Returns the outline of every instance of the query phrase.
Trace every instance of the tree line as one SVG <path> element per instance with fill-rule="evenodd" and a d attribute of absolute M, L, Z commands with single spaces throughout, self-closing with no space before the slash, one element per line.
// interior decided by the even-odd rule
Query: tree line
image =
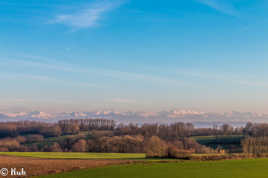
<path fill-rule="evenodd" d="M 86 119 L 84 120 L 66 120 L 55 123 L 29 122 L 31 121 L 17 122 L 10 122 L 0 123 L 0 151 L 27 151 L 36 152 L 40 151 L 49 152 L 102 152 L 125 153 L 145 153 L 149 157 L 167 157 L 184 158 L 193 153 L 219 153 L 223 151 L 221 148 L 214 149 L 198 143 L 193 137 L 197 136 L 244 135 L 241 145 L 244 153 L 259 156 L 268 153 L 268 124 L 258 124 L 248 123 L 245 127 L 235 128 L 230 125 L 225 124 L 219 127 L 215 126 L 212 128 L 195 128 L 193 124 L 189 123 L 176 123 L 168 125 L 160 124 L 144 124 L 140 126 L 133 124 L 124 125 L 122 124 L 116 125 L 114 121 L 102 119 Z"/>

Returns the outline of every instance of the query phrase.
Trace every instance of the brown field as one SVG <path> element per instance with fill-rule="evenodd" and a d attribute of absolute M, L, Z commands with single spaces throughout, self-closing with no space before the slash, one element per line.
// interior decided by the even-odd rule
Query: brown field
<path fill-rule="evenodd" d="M 4 156 L 0 156 L 0 168 L 18 168 L 16 169 L 24 168 L 27 173 L 27 177 L 33 176 L 50 174 L 63 172 L 81 169 L 92 168 L 106 166 L 110 165 L 127 164 L 132 163 L 135 161 L 127 160 L 93 160 L 65 159 L 44 159 L 34 158 L 24 157 Z M 12 177 L 14 178 L 14 176 L 6 176 L 8 177 Z"/>

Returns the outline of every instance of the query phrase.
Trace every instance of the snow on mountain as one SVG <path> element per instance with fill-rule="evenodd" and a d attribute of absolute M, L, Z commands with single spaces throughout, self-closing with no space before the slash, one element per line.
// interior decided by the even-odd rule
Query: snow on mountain
<path fill-rule="evenodd" d="M 47 113 L 39 111 L 28 112 L 6 113 L 0 113 L 0 121 L 21 121 L 26 120 L 35 121 L 56 122 L 60 120 L 69 119 L 76 119 L 99 118 L 112 119 L 119 123 L 123 123 L 125 124 L 132 123 L 136 124 L 151 123 L 168 124 L 176 122 L 189 122 L 201 127 L 216 125 L 226 123 L 234 125 L 239 126 L 243 125 L 248 122 L 268 122 L 268 115 L 245 112 L 235 112 L 235 111 L 228 113 L 210 113 L 202 112 L 191 110 L 169 110 L 171 111 L 151 112 L 121 112 L 109 111 L 75 112 L 53 113 Z"/>

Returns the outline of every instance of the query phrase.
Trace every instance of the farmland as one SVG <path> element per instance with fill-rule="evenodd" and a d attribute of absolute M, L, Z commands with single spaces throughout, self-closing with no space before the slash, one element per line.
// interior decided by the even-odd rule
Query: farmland
<path fill-rule="evenodd" d="M 64 173 L 38 177 L 41 178 L 73 178 L 77 177 L 82 178 L 92 177 L 97 178 L 126 178 L 124 177 L 133 178 L 161 178 L 165 177 L 167 178 L 171 177 L 186 178 L 237 178 L 266 178 L 268 174 L 268 159 L 251 159 L 246 160 L 237 160 L 211 161 L 198 162 L 194 161 L 189 161 L 173 163 L 163 163 L 143 164 L 121 165 L 117 165 L 100 168 L 93 168 L 85 170 L 79 170 L 67 173 Z"/>
<path fill-rule="evenodd" d="M 53 152 L 0 152 L 0 155 L 12 156 L 23 157 L 41 158 L 50 159 L 140 159 L 145 158 L 145 154 L 140 153 L 142 154 L 134 153 L 136 154 L 126 153 L 75 153 Z"/>
<path fill-rule="evenodd" d="M 90 177 L 99 178 L 104 178 L 108 177 L 115 178 L 138 178 L 145 178 L 149 177 L 156 178 L 168 177 L 189 178 L 228 178 L 263 178 L 268 176 L 268 159 L 254 159 L 232 160 L 208 161 L 198 161 L 190 160 L 186 161 L 174 159 L 145 159 L 145 154 L 128 154 L 106 153 L 58 153 L 52 152 L 48 153 L 42 152 L 0 152 L 0 156 L 3 166 L 12 167 L 24 167 L 29 175 L 32 176 L 37 175 L 33 178 L 71 178 L 75 177 L 84 178 Z"/>
<path fill-rule="evenodd" d="M 99 160 L 93 159 L 57 159 L 35 158 L 31 157 L 11 156 L 0 156 L 0 168 L 6 168 L 10 170 L 12 168 L 18 168 L 16 169 L 24 168 L 27 173 L 27 177 L 32 176 L 46 175 L 55 173 L 68 172 L 75 170 L 86 169 L 91 168 L 102 167 L 112 165 L 129 164 L 135 161 L 130 160 L 114 159 L 97 159 Z M 15 176 L 11 176 L 9 177 L 13 177 Z"/>
<path fill-rule="evenodd" d="M 89 177 L 102 178 L 108 177 L 115 178 L 138 178 L 145 178 L 149 177 L 156 178 L 164 177 L 193 178 L 228 178 L 262 178 L 267 177 L 268 173 L 268 159 L 253 159 L 208 161 L 185 160 L 171 159 L 146 159 L 144 154 L 92 153 L 81 153 L 31 152 L 0 152 L 0 167 L 12 168 L 11 167 L 25 168 L 28 176 L 35 176 L 35 178 L 73 178 L 77 177 L 85 178 Z M 192 156 L 206 156 L 206 154 L 201 154 Z"/>

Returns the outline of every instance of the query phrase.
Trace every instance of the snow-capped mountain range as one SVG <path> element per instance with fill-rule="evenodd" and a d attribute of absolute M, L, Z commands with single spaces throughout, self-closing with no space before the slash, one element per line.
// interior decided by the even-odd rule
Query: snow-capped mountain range
<path fill-rule="evenodd" d="M 204 127 L 211 126 L 217 124 L 217 125 L 225 123 L 231 124 L 237 126 L 243 125 L 248 122 L 258 122 L 256 123 L 264 122 L 268 122 L 268 115 L 264 114 L 259 114 L 247 112 L 235 112 L 235 111 L 228 113 L 209 113 L 190 110 L 169 110 L 171 111 L 151 112 L 125 112 L 105 111 L 83 112 L 75 112 L 53 113 L 47 113 L 39 111 L 28 112 L 6 113 L 0 113 L 0 121 L 6 122 L 7 121 L 20 121 L 27 120 L 32 121 L 55 122 L 66 119 L 76 119 L 99 118 L 112 119 L 119 123 L 123 123 L 125 124 L 132 123 L 136 124 L 151 123 L 167 124 L 177 122 L 188 122 L 193 124 L 199 127 Z"/>

